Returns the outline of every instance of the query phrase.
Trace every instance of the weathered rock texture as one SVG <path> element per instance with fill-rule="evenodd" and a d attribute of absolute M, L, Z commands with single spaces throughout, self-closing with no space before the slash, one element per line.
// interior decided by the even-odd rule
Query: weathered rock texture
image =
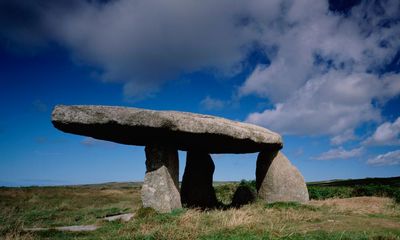
<path fill-rule="evenodd" d="M 293 166 L 282 152 L 264 151 L 259 153 L 257 160 L 256 181 L 258 196 L 269 203 L 281 201 L 288 201 L 307 202 L 309 199 L 307 188 L 303 177 L 297 169 L 297 168 Z"/>
<path fill-rule="evenodd" d="M 187 151 L 197 151 L 211 153 L 245 153 L 258 152 L 266 148 L 272 148 L 279 150 L 282 146 L 282 140 L 280 135 L 269 130 L 255 125 L 233 121 L 217 117 L 183 112 L 169 111 L 157 111 L 133 108 L 102 106 L 66 106 L 60 105 L 56 106 L 52 114 L 52 121 L 55 127 L 65 132 L 88 136 L 98 139 L 106 140 L 131 145 L 167 145 L 175 147 L 175 149 Z"/>
<path fill-rule="evenodd" d="M 158 169 L 163 166 L 167 168 L 170 175 L 177 189 L 179 189 L 179 164 L 178 151 L 175 149 L 168 146 L 157 146 L 152 145 L 152 146 L 145 146 L 146 164 L 146 172 L 150 172 Z"/>
<path fill-rule="evenodd" d="M 198 207 L 203 209 L 216 207 L 218 203 L 216 196 L 215 191 L 212 185 L 213 181 L 213 175 L 215 166 L 210 155 L 206 153 L 202 152 L 194 152 L 188 151 L 187 156 L 185 170 L 182 181 L 181 192 L 181 200 L 183 204 L 189 207 Z"/>
<path fill-rule="evenodd" d="M 147 170 L 141 192 L 143 205 L 145 207 L 150 207 L 160 212 L 169 212 L 177 208 L 181 208 L 181 201 L 179 191 L 178 179 L 179 163 L 177 150 L 162 146 L 146 146 L 145 150 L 146 156 L 146 166 Z"/>

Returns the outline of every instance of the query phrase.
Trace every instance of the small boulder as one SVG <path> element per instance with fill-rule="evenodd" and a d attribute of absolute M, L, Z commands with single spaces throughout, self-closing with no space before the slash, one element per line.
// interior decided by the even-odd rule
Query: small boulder
<path fill-rule="evenodd" d="M 249 187 L 244 185 L 240 185 L 235 192 L 232 199 L 231 207 L 239 208 L 240 207 L 247 204 L 254 202 L 256 198 L 256 194 L 254 190 L 253 189 Z"/>

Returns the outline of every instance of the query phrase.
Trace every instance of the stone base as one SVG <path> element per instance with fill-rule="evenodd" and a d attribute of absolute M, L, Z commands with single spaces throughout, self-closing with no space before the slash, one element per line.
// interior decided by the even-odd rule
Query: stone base
<path fill-rule="evenodd" d="M 146 173 L 143 186 L 142 187 L 142 201 L 144 207 L 150 207 L 159 212 L 165 213 L 166 212 L 170 212 L 174 209 L 182 207 L 180 198 L 178 181 L 179 173 L 179 162 L 177 150 L 166 146 L 146 146 L 145 150 L 146 156 Z"/>
<path fill-rule="evenodd" d="M 274 151 L 268 152 L 260 152 L 257 159 L 256 180 L 258 195 L 259 197 L 269 203 L 281 201 L 286 202 L 291 201 L 302 202 L 307 202 L 309 199 L 308 191 L 303 177 L 297 169 L 297 168 L 293 166 L 283 153 Z"/>
<path fill-rule="evenodd" d="M 210 155 L 208 153 L 200 152 L 195 152 L 189 151 L 187 153 L 187 157 L 184 175 L 183 176 L 181 190 L 181 198 L 182 204 L 188 207 L 198 207 L 203 209 L 212 208 L 216 207 L 218 203 L 216 196 L 215 191 L 212 185 L 213 181 L 213 175 L 215 167 Z"/>
<path fill-rule="evenodd" d="M 146 173 L 143 186 L 142 187 L 141 196 L 142 194 L 143 207 L 150 207 L 161 213 L 170 212 L 174 209 L 182 207 L 179 192 L 174 183 L 166 167 L 162 166 L 157 170 L 150 172 Z"/>
<path fill-rule="evenodd" d="M 163 166 L 165 166 L 170 174 L 171 177 L 174 182 L 175 186 L 179 189 L 179 163 L 178 152 L 176 149 L 166 146 L 149 145 L 145 147 L 146 161 L 146 172 L 148 172 L 156 170 Z"/>

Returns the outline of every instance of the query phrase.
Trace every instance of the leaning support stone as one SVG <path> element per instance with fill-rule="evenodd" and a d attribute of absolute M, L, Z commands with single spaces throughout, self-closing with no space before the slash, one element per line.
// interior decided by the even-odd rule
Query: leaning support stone
<path fill-rule="evenodd" d="M 143 206 L 152 208 L 159 212 L 169 212 L 177 208 L 181 208 L 181 203 L 179 191 L 179 184 L 178 180 L 179 176 L 179 163 L 177 150 L 169 147 L 161 146 L 146 146 L 145 150 L 146 156 L 146 173 L 141 193 L 142 197 Z"/>
<path fill-rule="evenodd" d="M 216 207 L 218 203 L 216 196 L 215 191 L 212 185 L 213 181 L 213 175 L 215 166 L 211 157 L 208 153 L 200 152 L 188 151 L 187 156 L 185 170 L 182 181 L 181 192 L 181 199 L 182 203 L 188 207 L 198 207 L 203 209 L 212 208 Z"/>
<path fill-rule="evenodd" d="M 281 201 L 288 202 L 288 201 L 305 202 L 309 200 L 308 190 L 303 177 L 297 169 L 297 168 L 293 166 L 283 153 L 276 151 L 263 151 L 259 153 L 257 160 L 256 177 L 256 184 L 258 195 L 259 197 L 269 203 Z"/>

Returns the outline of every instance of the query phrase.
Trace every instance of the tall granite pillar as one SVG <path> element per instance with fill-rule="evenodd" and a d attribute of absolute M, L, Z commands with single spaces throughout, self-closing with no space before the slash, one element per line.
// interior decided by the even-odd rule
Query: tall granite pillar
<path fill-rule="evenodd" d="M 182 181 L 181 192 L 181 200 L 183 204 L 189 207 L 198 207 L 204 209 L 216 207 L 218 202 L 216 196 L 215 191 L 212 185 L 213 181 L 213 175 L 215 166 L 211 157 L 208 153 L 191 151 L 187 151 L 187 156 L 185 170 Z"/>
<path fill-rule="evenodd" d="M 297 169 L 297 168 L 293 166 L 283 153 L 273 150 L 267 151 L 267 150 L 259 153 L 257 160 L 256 175 L 256 184 L 258 195 L 259 197 L 269 203 L 281 201 L 288 202 L 288 201 L 305 202 L 309 200 L 308 190 L 303 177 Z"/>
<path fill-rule="evenodd" d="M 157 146 L 153 145 L 145 147 L 146 161 L 146 173 L 141 193 L 143 205 L 145 207 L 150 207 L 160 212 L 169 212 L 177 208 L 181 208 L 181 203 L 179 191 L 179 163 L 177 150 L 166 146 Z"/>

